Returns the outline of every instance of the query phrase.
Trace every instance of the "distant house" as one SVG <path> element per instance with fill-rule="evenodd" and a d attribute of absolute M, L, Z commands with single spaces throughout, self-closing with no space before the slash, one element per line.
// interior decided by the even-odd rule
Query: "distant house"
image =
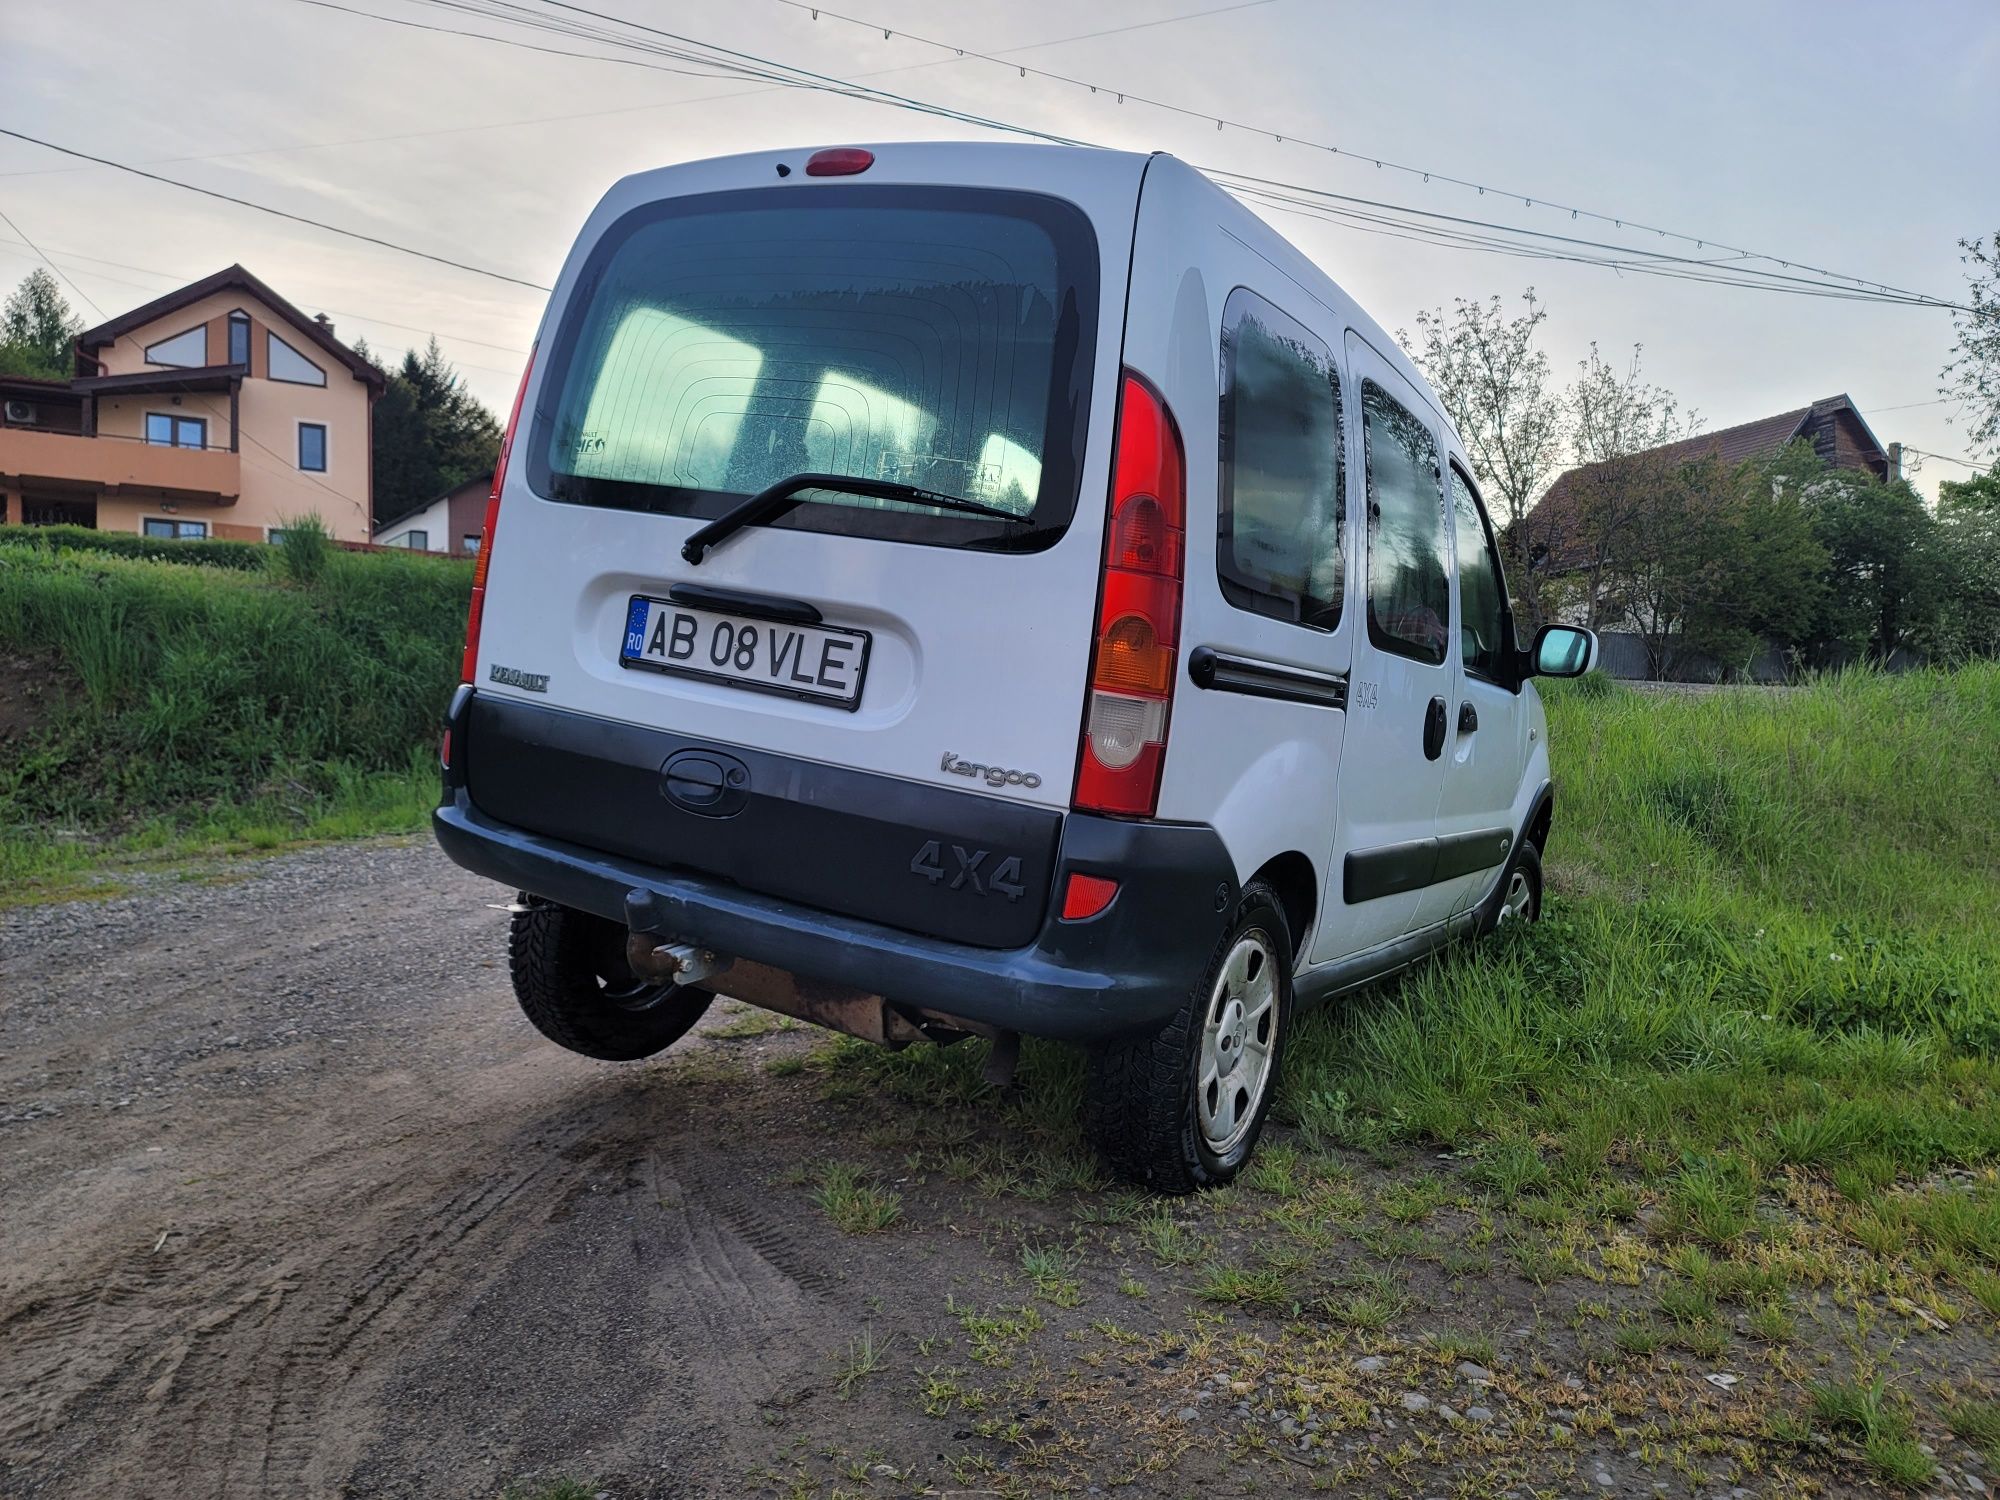
<path fill-rule="evenodd" d="M 375 528 L 372 540 L 379 545 L 470 555 L 478 553 L 493 476 L 489 473 L 469 480 L 424 505 L 396 517 Z"/>
<path fill-rule="evenodd" d="M 1593 498 L 1615 481 L 1616 464 L 1659 470 L 1713 456 L 1731 470 L 1745 461 L 1772 457 L 1797 440 L 1808 440 L 1819 457 L 1832 466 L 1866 470 L 1881 479 L 1901 478 L 1901 444 L 1881 445 L 1849 396 L 1843 394 L 1817 400 L 1808 406 L 1673 443 L 1606 464 L 1583 466 L 1561 474 L 1526 519 L 1530 547 L 1538 568 L 1550 573 L 1566 573 L 1582 565 L 1591 530 L 1586 513 Z"/>
<path fill-rule="evenodd" d="M 268 540 L 291 519 L 313 511 L 338 540 L 367 541 L 370 532 L 372 407 L 386 383 L 380 371 L 337 339 L 327 318 L 308 316 L 240 265 L 231 266 L 80 334 L 73 378 L 53 381 L 0 377 L 0 520 L 30 524 L 70 524 L 158 536 Z"/>

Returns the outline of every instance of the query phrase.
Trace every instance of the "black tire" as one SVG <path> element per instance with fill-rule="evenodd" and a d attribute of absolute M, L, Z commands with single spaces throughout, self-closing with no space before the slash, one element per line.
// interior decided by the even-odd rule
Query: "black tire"
<path fill-rule="evenodd" d="M 1523 840 L 1512 863 L 1502 878 L 1500 903 L 1495 909 L 1493 929 L 1498 930 L 1514 920 L 1531 924 L 1539 920 L 1543 902 L 1543 873 L 1539 850 L 1533 843 Z M 1519 912 L 1509 914 L 1510 898 L 1517 877 L 1525 884 L 1526 905 Z"/>
<path fill-rule="evenodd" d="M 1230 1182 L 1247 1161 L 1262 1131 L 1275 1092 L 1292 1013 L 1292 942 L 1281 904 L 1269 886 L 1253 881 L 1243 892 L 1226 931 L 1177 1014 L 1160 1030 L 1101 1044 L 1091 1054 L 1085 1105 L 1085 1129 L 1109 1164 L 1120 1175 L 1161 1192 L 1182 1194 Z M 1274 993 L 1262 1090 L 1250 1107 L 1247 1124 L 1219 1151 L 1203 1129 L 1201 1103 L 1206 1092 L 1212 1110 L 1215 1095 L 1198 1088 L 1204 1037 L 1212 1011 L 1220 1012 L 1228 1003 L 1217 982 L 1240 943 L 1260 937 L 1271 967 Z"/>
<path fill-rule="evenodd" d="M 573 1052 L 600 1060 L 627 1061 L 654 1055 L 680 1038 L 699 1020 L 713 999 L 711 991 L 640 980 L 625 959 L 626 930 L 618 924 L 523 893 L 509 931 L 509 966 L 516 997 L 527 1018 L 544 1037 Z"/>

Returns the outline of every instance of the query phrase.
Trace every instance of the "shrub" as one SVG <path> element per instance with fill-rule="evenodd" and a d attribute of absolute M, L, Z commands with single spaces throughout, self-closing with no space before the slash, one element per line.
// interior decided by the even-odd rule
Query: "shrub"
<path fill-rule="evenodd" d="M 263 543 L 228 540 L 182 540 L 148 537 L 130 533 L 106 532 L 78 526 L 30 526 L 0 525 L 0 547 L 27 546 L 51 553 L 78 552 L 106 553 L 122 557 L 252 571 L 265 568 L 270 551 Z"/>
<path fill-rule="evenodd" d="M 281 571 L 297 583 L 308 585 L 318 582 L 325 574 L 328 558 L 333 549 L 332 537 L 318 513 L 309 512 L 302 516 L 287 520 L 282 529 L 277 558 Z"/>

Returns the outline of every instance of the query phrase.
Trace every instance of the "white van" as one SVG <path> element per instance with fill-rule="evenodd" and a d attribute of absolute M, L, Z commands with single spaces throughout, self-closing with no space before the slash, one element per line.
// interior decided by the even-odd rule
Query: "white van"
<path fill-rule="evenodd" d="M 1255 1145 L 1299 1008 L 1389 973 L 1452 939 L 1536 916 L 1551 803 L 1545 720 L 1530 678 L 1587 671 L 1594 637 L 1557 626 L 1519 650 L 1491 531 L 1457 436 L 1396 344 L 1324 274 L 1240 204 L 1173 157 L 1013 144 L 900 144 L 745 155 L 640 174 L 615 185 L 586 224 L 557 284 L 507 431 L 480 553 L 460 689 L 450 708 L 436 837 L 457 863 L 519 888 L 509 953 L 526 1014 L 556 1043 L 597 1058 L 645 1057 L 683 1035 L 717 991 L 892 1044 L 988 1035 L 1003 1074 L 1023 1032 L 1090 1046 L 1089 1130 L 1115 1168 L 1170 1192 L 1229 1180 Z"/>

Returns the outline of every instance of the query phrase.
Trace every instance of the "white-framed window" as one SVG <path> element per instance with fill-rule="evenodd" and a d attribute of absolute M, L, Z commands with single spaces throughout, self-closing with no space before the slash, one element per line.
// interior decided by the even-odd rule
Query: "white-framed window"
<path fill-rule="evenodd" d="M 328 427 L 323 423 L 300 421 L 298 425 L 298 443 L 297 462 L 300 470 L 310 472 L 326 472 L 328 465 Z"/>
<path fill-rule="evenodd" d="M 206 447 L 207 424 L 205 419 L 166 412 L 148 412 L 145 419 L 145 440 L 148 444 L 200 449 Z"/>
<path fill-rule="evenodd" d="M 143 521 L 143 534 L 149 538 L 170 539 L 202 539 L 208 536 L 208 524 L 204 521 L 157 517 L 146 517 Z"/>

